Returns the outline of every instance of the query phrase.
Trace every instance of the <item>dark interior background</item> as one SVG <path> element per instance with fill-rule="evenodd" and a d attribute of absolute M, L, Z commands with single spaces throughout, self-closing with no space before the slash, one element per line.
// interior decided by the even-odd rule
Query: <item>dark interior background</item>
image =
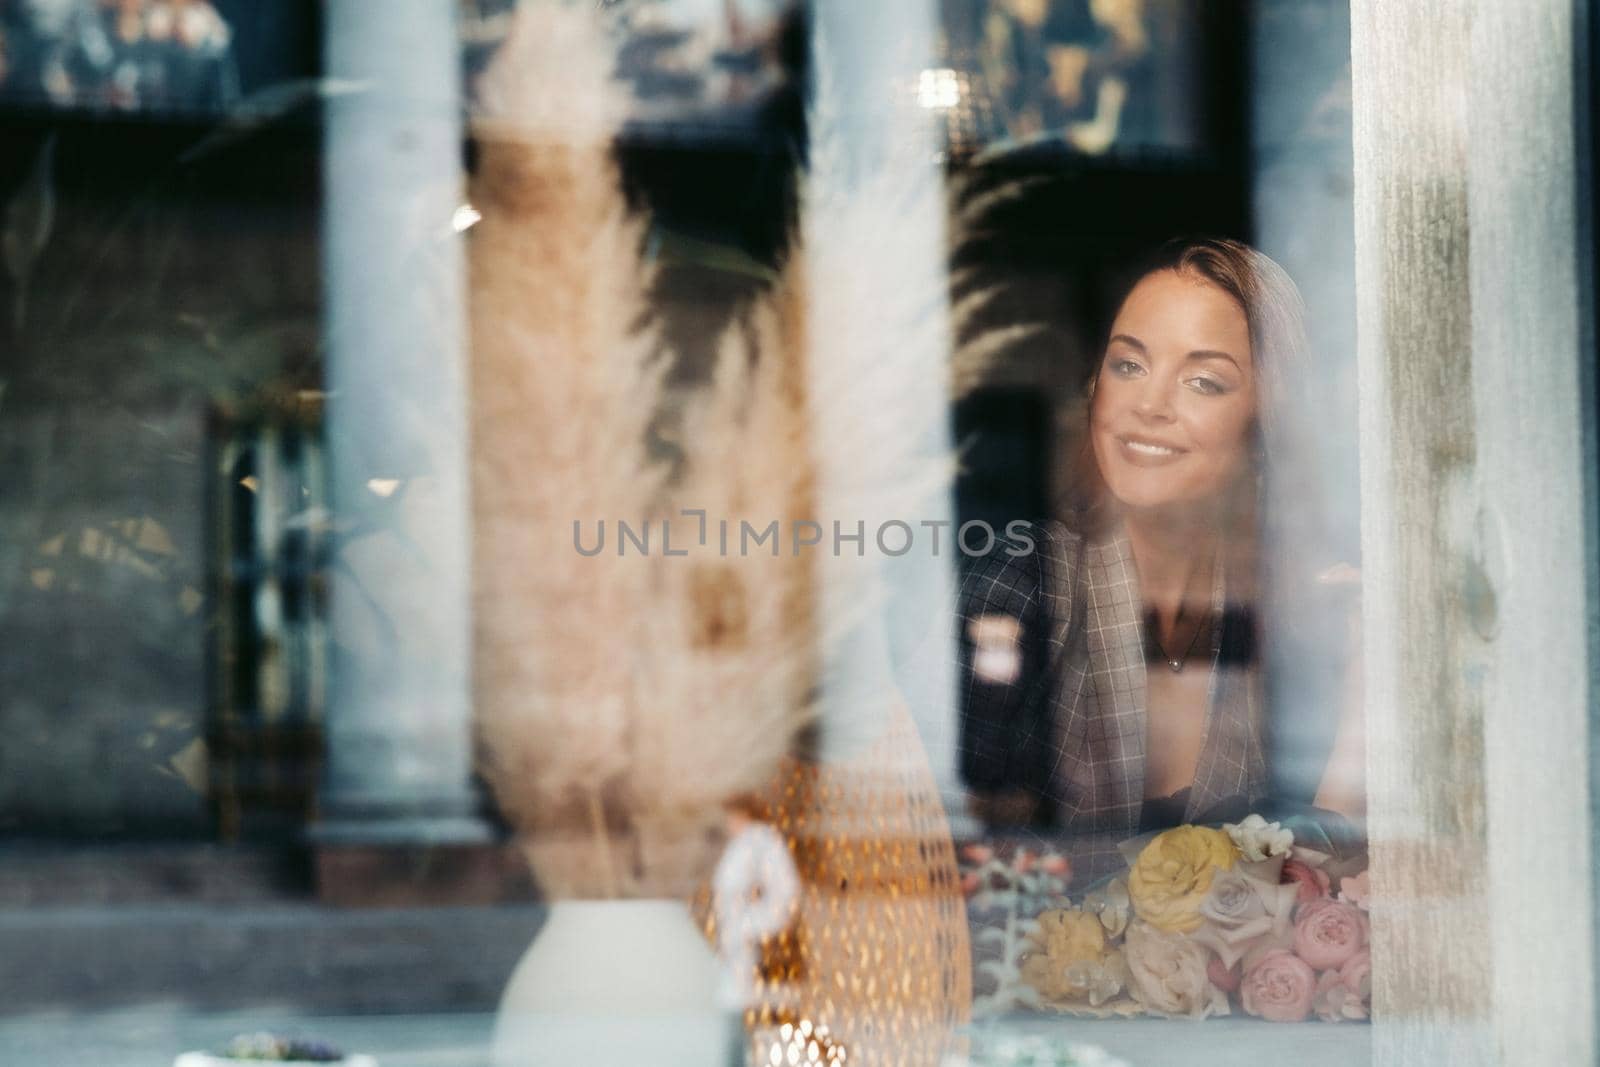
<path fill-rule="evenodd" d="M 13 651 L 0 661 L 0 833 L 18 837 L 214 837 L 219 833 L 216 771 L 193 758 L 227 704 L 249 688 L 228 685 L 254 661 L 226 622 L 245 594 L 233 557 L 221 556 L 214 459 L 219 436 L 269 421 L 309 417 L 296 399 L 321 384 L 320 120 L 312 82 L 321 70 L 318 2 L 216 0 L 231 27 L 244 110 L 225 115 L 62 112 L 33 99 L 0 101 L 0 199 L 14 228 L 47 213 L 50 233 L 25 275 L 0 275 L 0 644 Z M 1294 58 L 1340 52 L 1308 32 L 1349 36 L 1340 3 L 1202 0 L 1187 7 L 1195 35 L 1183 81 L 1158 80 L 1163 92 L 1190 92 L 1183 144 L 1141 143 L 1092 157 L 1047 140 L 978 155 L 953 143 L 948 169 L 972 191 L 1011 185 L 1017 194 L 996 211 L 958 224 L 954 261 L 1001 296 L 956 342 L 1020 321 L 1047 327 L 1005 356 L 992 384 L 954 407 L 951 419 L 967 460 L 956 490 L 959 517 L 1003 521 L 1049 514 L 1063 487 L 1061 460 L 1116 287 L 1128 263 L 1173 235 L 1206 233 L 1258 240 L 1263 168 L 1322 138 L 1308 167 L 1324 181 L 1348 164 L 1348 127 L 1307 125 L 1340 72 Z M 740 129 L 711 136 L 665 125 L 634 128 L 618 150 L 629 193 L 655 215 L 650 250 L 661 259 L 660 299 L 670 338 L 695 364 L 719 329 L 780 262 L 793 227 L 796 165 L 804 158 L 804 32 L 797 18 L 782 45 L 793 80 Z M 963 69 L 972 62 L 963 36 L 982 14 L 981 0 L 949 0 L 947 62 Z M 280 769 L 301 750 L 286 741 L 284 752 L 248 756 Z M 310 798 L 293 790 L 270 801 L 303 812 Z M 1268 88 L 1291 102 L 1265 114 L 1258 105 Z M 1334 352 L 1329 366 L 1353 365 L 1353 352 Z"/>

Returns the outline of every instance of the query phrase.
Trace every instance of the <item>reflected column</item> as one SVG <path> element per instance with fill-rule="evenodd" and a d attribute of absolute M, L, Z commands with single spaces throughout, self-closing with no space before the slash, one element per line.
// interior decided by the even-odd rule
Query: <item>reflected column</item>
<path fill-rule="evenodd" d="M 454 220 L 462 201 L 462 124 L 456 5 L 429 0 L 332 0 L 324 6 L 329 86 L 324 154 L 329 448 L 334 521 L 329 610 L 333 635 L 323 791 L 316 837 L 323 842 L 445 843 L 487 838 L 472 777 L 471 743 L 468 490 L 466 476 L 464 261 Z"/>
<path fill-rule="evenodd" d="M 944 121 L 927 94 L 940 30 L 938 5 L 927 0 L 817 0 L 811 9 L 817 88 L 811 108 L 811 159 L 801 225 L 806 267 L 808 366 L 818 478 L 818 511 L 830 527 L 821 547 L 824 627 L 848 626 L 852 637 L 830 647 L 822 696 L 824 749 L 834 759 L 858 750 L 886 728 L 868 714 L 878 693 L 899 691 L 910 709 L 948 811 L 959 816 L 962 792 L 956 774 L 953 593 L 953 500 L 941 472 L 950 458 L 947 210 L 943 172 Z M 911 549 L 882 547 L 904 539 L 889 523 L 904 523 L 914 540 Z"/>

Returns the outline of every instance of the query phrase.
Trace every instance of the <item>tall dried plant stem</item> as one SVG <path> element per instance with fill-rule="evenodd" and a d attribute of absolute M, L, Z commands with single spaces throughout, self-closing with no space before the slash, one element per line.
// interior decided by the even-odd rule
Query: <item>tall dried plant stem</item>
<path fill-rule="evenodd" d="M 472 234 L 475 688 L 486 775 L 508 819 L 524 831 L 539 881 L 552 895 L 616 895 L 627 890 L 614 843 L 630 821 L 621 787 L 629 778 L 632 688 L 650 593 L 649 573 L 638 561 L 607 554 L 587 559 L 575 553 L 573 524 L 641 520 L 651 514 L 668 472 L 648 451 L 648 431 L 659 407 L 664 364 L 647 318 L 649 273 L 638 256 L 645 223 L 628 213 L 611 149 L 628 107 L 624 90 L 611 80 L 615 51 L 594 11 L 552 0 L 528 0 L 520 8 L 505 45 L 477 87 L 478 164 L 471 195 L 483 218 Z"/>
<path fill-rule="evenodd" d="M 599 858 L 600 879 L 606 898 L 615 899 L 621 895 L 604 814 L 604 807 L 599 786 L 588 791 L 587 803 L 595 847 Z"/>
<path fill-rule="evenodd" d="M 518 827 L 538 881 L 550 896 L 686 896 L 713 868 L 725 799 L 764 788 L 801 731 L 813 722 L 817 656 L 812 562 L 791 555 L 723 553 L 707 538 L 690 557 L 575 552 L 573 522 L 677 523 L 673 544 L 691 544 L 683 509 L 764 529 L 814 515 L 814 452 L 809 435 L 802 309 L 794 286 L 750 311 L 749 329 L 731 330 L 720 346 L 715 380 L 681 408 L 684 459 L 677 470 L 651 444 L 671 410 L 664 384 L 669 361 L 650 311 L 651 271 L 640 255 L 646 221 L 629 211 L 612 148 L 627 113 L 626 93 L 611 79 L 615 51 L 593 8 L 554 0 L 522 0 L 510 35 L 478 88 L 479 162 L 472 193 L 483 220 L 473 229 L 475 681 L 486 776 L 508 820 Z"/>

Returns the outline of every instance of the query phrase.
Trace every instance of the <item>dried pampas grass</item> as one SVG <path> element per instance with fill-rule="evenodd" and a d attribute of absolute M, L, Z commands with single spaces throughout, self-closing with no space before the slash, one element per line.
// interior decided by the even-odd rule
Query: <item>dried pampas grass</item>
<path fill-rule="evenodd" d="M 842 101 L 821 65 L 798 255 L 719 343 L 710 383 L 676 405 L 664 382 L 670 357 L 650 316 L 651 273 L 640 258 L 645 224 L 627 210 L 612 150 L 629 102 L 611 76 L 615 53 L 596 11 L 554 0 L 527 0 L 479 89 L 475 126 L 481 150 L 472 199 L 484 218 L 472 232 L 476 682 L 482 769 L 505 815 L 521 833 L 541 885 L 558 897 L 687 894 L 715 862 L 724 801 L 763 788 L 829 699 L 846 705 L 860 746 L 882 734 L 895 695 L 881 646 L 882 557 L 872 535 L 884 522 L 944 514 L 954 465 L 944 424 L 951 323 L 943 220 L 946 190 L 921 138 L 887 139 L 874 159 L 849 158 Z M 831 542 L 833 522 L 867 531 L 863 555 L 793 550 L 797 525 L 814 522 Z M 869 687 L 841 695 L 830 672 L 842 649 L 868 664 Z M 992 337 L 962 365 L 958 378 L 975 381 L 1006 346 Z M 955 326 L 980 318 L 993 294 L 958 295 Z M 619 519 L 649 537 L 650 551 L 619 553 Z M 591 549 L 604 521 L 608 535 L 598 555 L 578 551 L 574 523 Z"/>
<path fill-rule="evenodd" d="M 815 653 L 811 583 L 804 556 L 720 555 L 718 520 L 748 518 L 757 526 L 809 513 L 811 488 L 800 328 L 787 289 L 722 342 L 713 385 L 683 413 L 681 469 L 674 474 L 650 439 L 666 408 L 666 357 L 649 315 L 650 274 L 639 258 L 644 224 L 626 209 L 611 148 L 626 113 L 626 98 L 611 77 L 614 53 L 594 11 L 553 2 L 523 3 L 508 40 L 480 86 L 480 162 L 472 197 L 483 218 L 472 237 L 476 682 L 482 768 L 506 817 L 522 832 L 537 878 L 552 896 L 686 895 L 715 858 L 723 801 L 765 784 L 810 720 Z M 651 552 L 618 554 L 617 521 L 652 531 Z M 612 536 L 596 556 L 578 552 L 574 522 L 591 548 L 603 520 Z M 698 520 L 683 509 L 704 509 L 710 528 L 702 545 Z M 673 552 L 665 555 L 661 530 L 670 522 Z"/>
<path fill-rule="evenodd" d="M 969 264 L 970 259 L 984 260 L 984 244 L 995 235 L 994 216 L 1050 184 L 1048 178 L 1030 177 L 990 180 L 979 170 L 968 170 L 952 180 L 950 195 L 950 262 L 957 267 L 950 278 L 952 348 L 950 379 L 952 399 L 959 401 L 980 389 L 1022 376 L 1025 381 L 1035 369 L 1018 363 L 1030 352 L 1053 341 L 1051 325 L 1037 317 L 1032 321 L 1014 322 L 1016 308 L 1006 306 L 1010 287 L 992 280 L 991 271 Z"/>
<path fill-rule="evenodd" d="M 660 615 L 644 648 L 644 674 L 660 714 L 640 718 L 638 740 L 653 755 L 635 762 L 631 784 L 641 798 L 657 798 L 637 811 L 648 841 L 680 840 L 679 853 L 651 858 L 653 870 L 671 870 L 675 884 L 688 888 L 709 869 L 718 840 L 697 849 L 676 828 L 689 828 L 732 795 L 764 791 L 801 731 L 814 722 L 819 629 L 815 611 L 815 564 L 810 552 L 793 553 L 790 536 L 796 521 L 812 518 L 814 486 L 801 366 L 801 325 L 793 312 L 797 294 L 786 287 L 721 339 L 711 385 L 690 402 L 682 423 L 683 474 L 673 491 L 672 543 L 688 553 L 683 558 L 653 558 Z"/>

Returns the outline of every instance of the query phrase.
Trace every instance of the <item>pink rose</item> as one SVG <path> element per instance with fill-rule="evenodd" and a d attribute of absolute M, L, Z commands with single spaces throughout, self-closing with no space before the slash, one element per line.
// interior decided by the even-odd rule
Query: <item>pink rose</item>
<path fill-rule="evenodd" d="M 1320 975 L 1313 1007 L 1317 1015 L 1325 1021 L 1364 1020 L 1370 1017 L 1371 985 L 1371 959 L 1370 948 L 1363 948 L 1352 956 L 1338 971 L 1328 971 Z"/>
<path fill-rule="evenodd" d="M 961 877 L 961 886 L 964 896 L 970 897 L 976 894 L 980 889 L 982 885 L 982 880 L 976 872 L 968 872 Z"/>
<path fill-rule="evenodd" d="M 1301 906 L 1297 914 L 1295 925 L 1294 949 L 1301 959 L 1318 970 L 1335 970 L 1346 964 L 1367 942 L 1367 926 L 1364 914 L 1351 905 L 1325 900 L 1317 900 Z"/>
<path fill-rule="evenodd" d="M 1297 888 L 1297 898 L 1302 904 L 1328 895 L 1330 891 L 1330 879 L 1326 872 L 1313 868 L 1301 861 L 1290 859 L 1284 863 L 1281 876 L 1283 884 L 1294 884 Z"/>
<path fill-rule="evenodd" d="M 1363 1020 L 1368 1018 L 1367 1006 L 1358 995 L 1350 990 L 1337 971 L 1326 971 L 1319 975 L 1313 1001 L 1313 1008 L 1318 1017 L 1325 1022 L 1336 1022 L 1348 1020 Z"/>
<path fill-rule="evenodd" d="M 1310 1013 L 1317 988 L 1316 976 L 1309 965 L 1292 953 L 1280 949 L 1265 954 L 1243 978 L 1241 1001 L 1246 1012 L 1274 1022 L 1302 1022 Z"/>
<path fill-rule="evenodd" d="M 1370 895 L 1369 872 L 1365 870 L 1358 875 L 1342 878 L 1338 900 L 1357 907 L 1364 911 L 1370 910 Z"/>
<path fill-rule="evenodd" d="M 1225 993 L 1232 994 L 1238 991 L 1241 981 L 1241 975 L 1240 968 L 1236 965 L 1231 968 L 1223 964 L 1220 959 L 1213 957 L 1207 963 L 1207 974 L 1212 984 Z"/>
<path fill-rule="evenodd" d="M 994 849 L 990 846 L 978 843 L 971 843 L 964 846 L 961 850 L 963 859 L 970 863 L 977 865 L 984 865 L 994 858 Z"/>
<path fill-rule="evenodd" d="M 1371 954 L 1370 947 L 1365 947 L 1356 953 L 1340 968 L 1339 976 L 1349 990 L 1365 1004 L 1370 1005 L 1371 995 Z"/>

